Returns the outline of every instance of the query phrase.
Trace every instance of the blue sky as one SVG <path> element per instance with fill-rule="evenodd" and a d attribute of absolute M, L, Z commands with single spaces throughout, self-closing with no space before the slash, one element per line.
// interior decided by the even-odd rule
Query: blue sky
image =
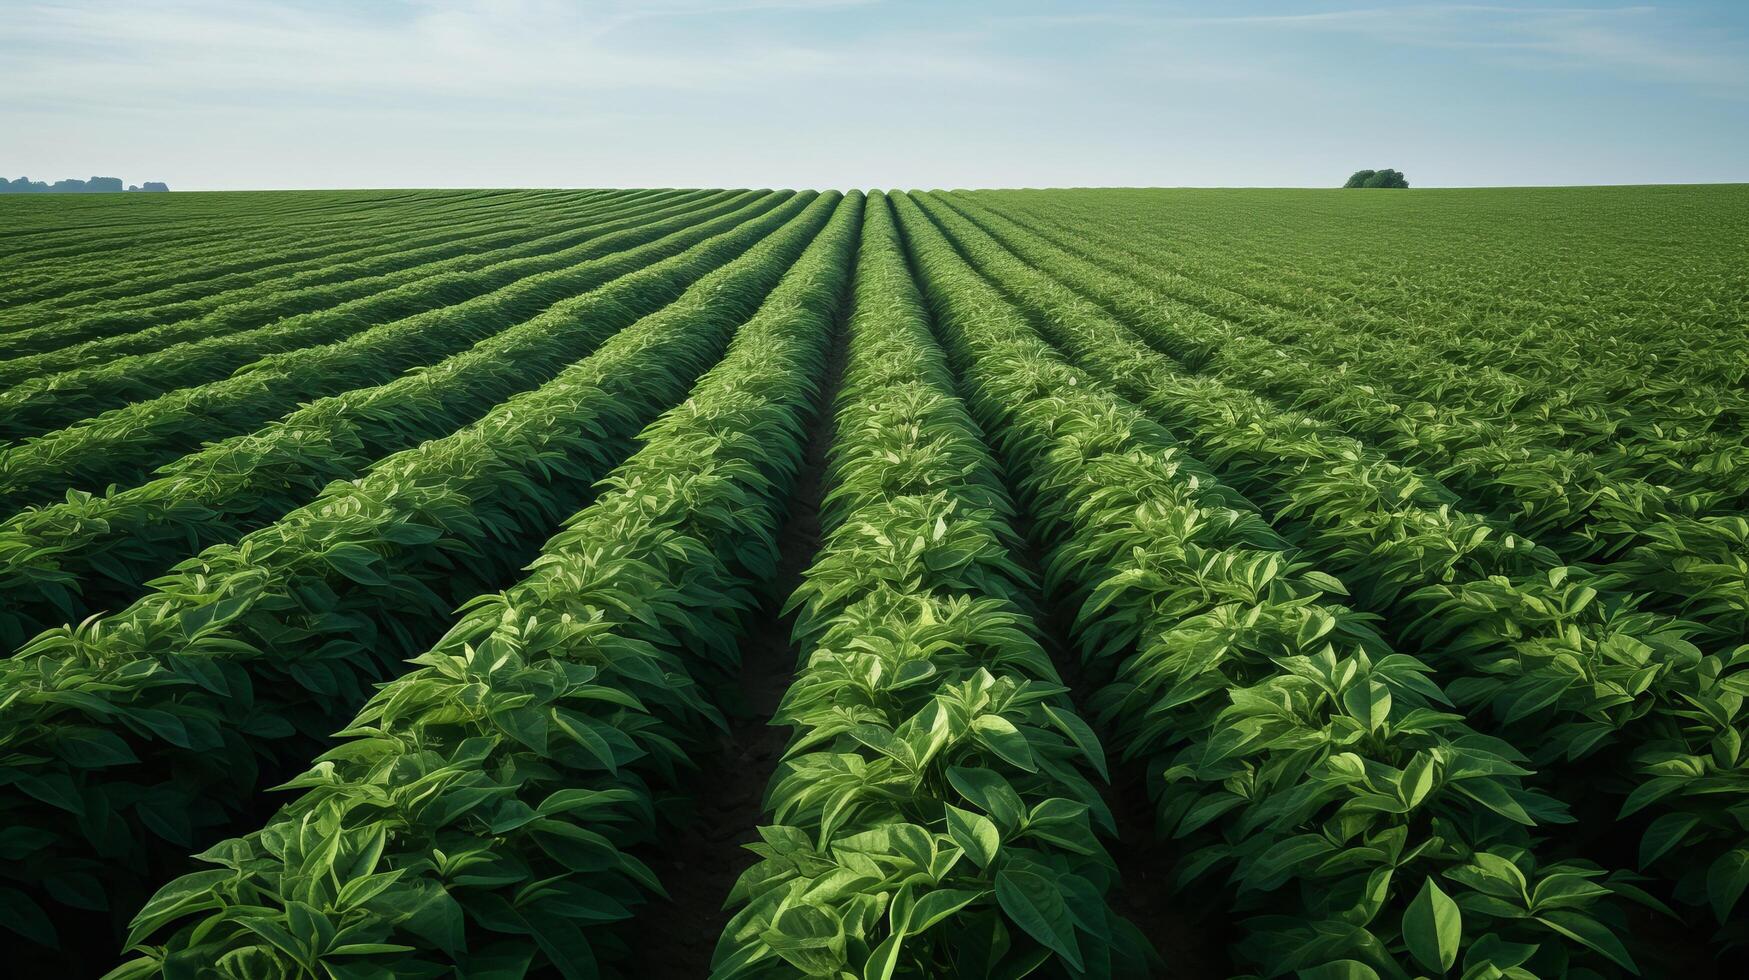
<path fill-rule="evenodd" d="M 193 189 L 273 187 L 711 185 L 870 187 L 1158 185 L 1329 186 L 1359 167 L 1397 166 L 1418 186 L 1749 181 L 1749 1 L 1397 3 L 1380 0 L 1187 2 L 973 3 L 908 0 L 388 0 L 348 3 L 331 0 L 0 0 L 0 169 L 41 179 L 105 174 Z"/>

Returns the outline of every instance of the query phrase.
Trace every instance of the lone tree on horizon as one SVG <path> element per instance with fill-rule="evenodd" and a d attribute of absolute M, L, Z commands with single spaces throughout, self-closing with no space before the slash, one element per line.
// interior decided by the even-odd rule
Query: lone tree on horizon
<path fill-rule="evenodd" d="M 1344 185 L 1344 188 L 1409 188 L 1409 183 L 1400 171 L 1388 168 L 1381 170 L 1362 169 L 1354 173 Z"/>

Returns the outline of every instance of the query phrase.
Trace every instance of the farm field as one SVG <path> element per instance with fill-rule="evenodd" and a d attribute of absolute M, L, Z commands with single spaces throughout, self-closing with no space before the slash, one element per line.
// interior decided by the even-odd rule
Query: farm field
<path fill-rule="evenodd" d="M 842 193 L 756 190 L 248 192 L 0 199 L 0 961 L 28 975 L 137 978 L 646 977 L 778 978 L 1743 976 L 1749 948 L 1749 184 L 1474 190 L 1052 190 Z"/>

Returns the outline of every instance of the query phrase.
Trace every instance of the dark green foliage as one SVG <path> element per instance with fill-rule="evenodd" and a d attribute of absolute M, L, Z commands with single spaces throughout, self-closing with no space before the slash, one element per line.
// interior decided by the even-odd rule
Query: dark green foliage
<path fill-rule="evenodd" d="M 1168 329 L 1159 318 L 1173 283 L 1145 262 L 1120 261 L 1121 233 L 1106 245 L 1082 246 L 1098 263 L 1045 244 L 1007 219 L 975 207 L 969 212 L 1018 255 L 1121 314 L 1139 337 L 1106 323 L 1093 353 L 1132 352 L 1105 362 L 1120 389 L 1164 422 L 1270 514 L 1303 554 L 1342 576 L 1360 608 L 1388 617 L 1399 640 L 1416 645 L 1476 726 L 1526 749 L 1546 785 L 1578 780 L 1643 842 L 1630 862 L 1662 880 L 1664 894 L 1708 909 L 1720 925 L 1733 926 L 1744 821 L 1749 819 L 1749 715 L 1740 701 L 1749 683 L 1749 647 L 1743 644 L 1744 530 L 1738 517 L 1691 518 L 1679 495 L 1589 465 L 1580 452 L 1511 453 L 1441 451 L 1442 441 L 1470 445 L 1496 430 L 1445 421 L 1432 405 L 1392 402 L 1388 391 L 1319 366 L 1311 345 L 1280 347 L 1192 309 L 1176 309 Z M 1586 554 L 1615 537 L 1646 542 L 1601 571 L 1569 564 L 1563 553 Z M 1442 478 L 1489 501 L 1519 499 L 1506 518 L 1468 510 Z M 1599 522 L 1583 536 L 1555 537 L 1553 550 L 1527 535 L 1578 522 L 1589 508 Z M 1684 619 L 1642 610 L 1644 593 L 1682 595 Z M 1343 431 L 1373 431 L 1409 466 Z M 1522 440 L 1537 420 L 1528 414 L 1510 437 Z M 1437 474 L 1412 464 L 1450 460 Z M 1403 425 L 1370 429 L 1377 419 L 1400 419 Z M 1177 364 L 1137 341 L 1179 355 Z"/>
<path fill-rule="evenodd" d="M 622 937 L 664 929 L 661 888 L 637 855 L 665 846 L 720 732 L 716 693 L 741 683 L 735 654 L 776 557 L 809 523 L 784 520 L 835 308 L 855 274 L 848 359 L 827 466 L 821 545 L 791 603 L 801 664 L 775 719 L 794 736 L 765 797 L 766 825 L 734 893 L 713 969 L 732 978 L 1118 975 L 1147 970 L 1154 912 L 1128 926 L 1116 887 L 1137 861 L 1101 801 L 1107 764 L 1147 781 L 1158 819 L 1159 876 L 1232 927 L 1241 970 L 1325 978 L 1691 975 L 1749 940 L 1749 393 L 1748 191 L 1694 187 L 1429 191 L 1331 201 L 1326 191 L 975 191 L 853 199 L 727 191 L 406 191 L 212 195 L 70 194 L 0 204 L 0 433 L 0 492 L 40 506 L 0 513 L 0 631 L 15 643 L 58 621 L 0 669 L 0 952 L 30 975 L 85 975 L 111 965 L 124 919 L 138 911 L 131 975 L 233 980 L 546 975 L 636 970 Z M 1082 659 L 1067 693 L 1046 649 Z M 1396 171 L 1362 171 L 1350 186 L 1396 183 Z"/>
<path fill-rule="evenodd" d="M 718 945 L 711 975 L 717 980 L 797 976 L 910 977 L 1016 975 L 1043 965 L 1068 976 L 1147 975 L 1148 942 L 1106 904 L 1117 866 L 1101 841 L 1113 834 L 1111 818 L 1089 777 L 1105 773 L 1103 750 L 1066 698 L 1029 611 L 1035 585 L 1009 554 L 1020 540 L 1006 518 L 1013 511 L 979 431 L 958 399 L 903 259 L 887 202 L 871 196 L 856 278 L 856 303 L 825 508 L 827 540 L 792 598 L 804 663 L 775 720 L 796 733 L 766 800 L 775 825 L 760 828 L 759 862 L 743 874 L 728 900 L 741 904 Z"/>
<path fill-rule="evenodd" d="M 134 941 L 168 930 L 167 945 L 149 947 L 111 976 L 365 976 L 520 975 L 531 966 L 577 979 L 598 976 L 598 955 L 617 952 L 609 928 L 663 887 L 626 848 L 648 840 L 654 811 L 651 788 L 684 780 L 688 748 L 721 719 L 698 680 L 733 674 L 739 619 L 776 563 L 774 537 L 800 458 L 805 419 L 856 234 L 861 200 L 846 202 L 687 400 L 644 432 L 644 447 L 606 480 L 603 495 L 548 542 L 529 576 L 502 594 L 481 595 L 412 672 L 386 685 L 343 733 L 341 744 L 288 786 L 304 791 L 258 832 L 219 845 L 202 856 L 220 868 L 190 875 L 162 888 L 135 922 Z M 821 199 L 812 215 L 839 204 L 835 195 Z M 767 253 L 766 260 L 786 268 L 790 257 Z"/>
<path fill-rule="evenodd" d="M 1144 414 L 1099 385 L 1114 380 L 1124 392 L 1149 388 L 1151 351 L 1125 338 L 1101 314 L 932 199 L 899 199 L 931 303 L 964 354 L 979 406 L 1004 448 L 1052 547 L 1046 570 L 1082 609 L 1075 636 L 1088 662 L 1113 676 L 1099 700 L 1126 753 L 1146 757 L 1159 782 L 1162 823 L 1187 849 L 1177 880 L 1188 889 L 1231 889 L 1237 906 L 1254 912 L 1240 953 L 1269 971 L 1362 969 L 1380 976 L 1400 975 L 1427 953 L 1414 905 L 1429 880 L 1457 895 L 1466 923 L 1461 944 L 1471 968 L 1504 967 L 1499 942 L 1531 943 L 1541 970 L 1566 971 L 1571 957 L 1601 967 L 1632 965 L 1622 942 L 1622 898 L 1642 899 L 1631 879 L 1585 862 L 1547 860 L 1526 828 L 1572 821 L 1563 804 L 1523 784 L 1525 756 L 1509 744 L 1474 731 L 1430 677 L 1431 667 L 1395 648 L 1343 602 L 1341 582 L 1302 563 L 1244 499 L 1226 488 Z M 1031 329 L 1023 312 L 1094 372 L 1089 377 L 1061 362 Z M 1523 883 L 1540 880 L 1566 898 L 1546 905 Z"/>
<path fill-rule="evenodd" d="M 308 500 L 328 481 L 354 477 L 372 460 L 456 430 L 513 394 L 539 385 L 621 328 L 675 300 L 700 277 L 732 261 L 800 211 L 804 202 L 799 199 L 671 257 L 654 262 L 483 340 L 466 351 L 382 385 L 358 388 L 308 404 L 252 433 L 220 441 L 161 468 L 158 480 L 98 496 L 74 492 L 64 502 L 27 510 L 0 525 L 0 587 L 17 600 L 0 612 L 0 642 L 10 651 L 40 629 L 125 605 L 143 591 L 142 584 L 198 547 L 236 538 Z M 757 266 L 751 274 L 773 280 L 776 273 Z"/>
<path fill-rule="evenodd" d="M 1344 184 L 1344 188 L 1406 188 L 1410 186 L 1404 175 L 1399 171 L 1389 168 L 1381 170 L 1364 169 L 1354 173 Z"/>
<path fill-rule="evenodd" d="M 0 822 L 35 839 L 33 866 L 0 869 L 23 885 L 103 868 L 119 894 L 153 854 L 208 838 L 250 800 L 260 763 L 276 769 L 301 760 L 363 700 L 372 682 L 397 673 L 402 660 L 427 646 L 453 606 L 494 586 L 527 552 L 506 543 L 536 541 L 584 498 L 591 484 L 624 455 L 636 430 L 677 400 L 726 347 L 737 323 L 753 312 L 762 297 L 751 285 L 719 277 L 616 336 L 542 387 L 509 399 L 472 426 L 382 460 L 357 482 L 332 484 L 317 500 L 231 545 L 218 545 L 185 562 L 135 605 L 103 620 L 43 634 L 0 666 L 0 737 L 10 748 L 0 779 L 28 789 L 18 797 L 0 797 Z M 784 265 L 832 211 L 832 199 L 819 198 L 787 232 L 770 237 L 760 261 Z M 107 747 L 101 754 L 82 750 L 88 733 Z"/>

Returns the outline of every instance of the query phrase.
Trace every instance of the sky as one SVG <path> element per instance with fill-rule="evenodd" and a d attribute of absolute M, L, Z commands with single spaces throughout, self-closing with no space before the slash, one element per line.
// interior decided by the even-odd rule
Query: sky
<path fill-rule="evenodd" d="M 957 2 L 953 0 L 104 0 L 0 0 L 0 173 L 48 180 L 96 175 L 168 182 L 173 189 L 532 186 L 972 187 L 1011 186 L 1333 186 L 1361 167 L 1402 169 L 1415 186 L 1716 182 L 1749 181 L 1749 0 L 1445 3 L 1348 0 L 1189 2 Z"/>

